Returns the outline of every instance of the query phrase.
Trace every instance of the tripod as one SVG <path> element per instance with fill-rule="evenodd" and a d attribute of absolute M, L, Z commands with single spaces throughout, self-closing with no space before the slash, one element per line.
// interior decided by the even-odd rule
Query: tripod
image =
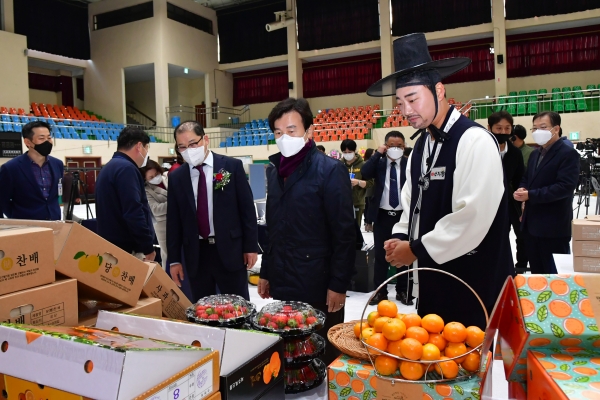
<path fill-rule="evenodd" d="M 93 215 L 89 204 L 89 200 L 87 196 L 87 185 L 80 180 L 80 176 L 78 171 L 74 171 L 72 174 L 73 179 L 72 180 L 71 189 L 69 198 L 69 202 L 66 215 L 66 220 L 72 220 L 75 202 L 78 197 L 76 192 L 79 192 L 79 185 L 81 184 L 83 191 L 83 195 L 84 203 L 86 206 L 86 213 L 87 219 L 90 219 L 90 214 L 93 219 Z"/>
<path fill-rule="evenodd" d="M 579 213 L 582 202 L 585 204 L 585 215 L 588 215 L 588 211 L 590 203 L 590 196 L 592 191 L 591 176 L 591 167 L 592 163 L 588 160 L 582 158 L 580 161 L 581 172 L 580 179 L 580 188 L 577 203 L 577 218 L 579 217 Z M 593 157 L 591 153 L 585 155 L 593 160 Z"/>

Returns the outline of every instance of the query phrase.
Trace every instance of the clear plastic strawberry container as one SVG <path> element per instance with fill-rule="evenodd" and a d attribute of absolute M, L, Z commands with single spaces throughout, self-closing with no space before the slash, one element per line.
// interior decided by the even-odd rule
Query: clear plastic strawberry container
<path fill-rule="evenodd" d="M 285 340 L 284 347 L 284 361 L 286 366 L 300 366 L 309 362 L 323 354 L 326 346 L 326 342 L 324 338 L 314 332 L 313 334 L 306 338 L 290 338 Z"/>
<path fill-rule="evenodd" d="M 255 312 L 255 306 L 240 296 L 228 294 L 219 294 L 201 298 L 198 302 L 187 309 L 186 314 L 189 321 L 205 325 L 220 327 L 226 327 L 235 328 L 242 327 Z"/>
<path fill-rule="evenodd" d="M 322 384 L 326 375 L 326 367 L 323 361 L 317 358 L 313 360 L 309 363 L 299 368 L 290 368 L 286 367 L 284 371 L 285 385 L 285 393 L 288 394 L 298 393 L 310 390 Z"/>
<path fill-rule="evenodd" d="M 257 313 L 250 318 L 255 329 L 266 332 L 278 334 L 285 338 L 292 337 L 305 337 L 322 328 L 325 322 L 326 317 L 324 313 L 319 310 L 315 309 L 306 303 L 294 301 L 276 301 L 266 305 Z"/>

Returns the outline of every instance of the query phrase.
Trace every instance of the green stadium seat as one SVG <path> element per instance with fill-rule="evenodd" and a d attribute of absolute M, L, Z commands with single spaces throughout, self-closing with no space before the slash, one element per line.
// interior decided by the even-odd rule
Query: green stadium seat
<path fill-rule="evenodd" d="M 588 85 L 587 85 L 586 89 L 589 90 L 594 90 L 596 89 L 596 85 L 590 84 Z"/>
<path fill-rule="evenodd" d="M 573 91 L 582 90 L 582 87 L 580 86 L 574 86 L 573 89 Z"/>
<path fill-rule="evenodd" d="M 559 113 L 564 112 L 564 104 L 562 100 L 563 99 L 558 98 L 552 100 L 552 111 L 557 112 Z"/>
<path fill-rule="evenodd" d="M 517 111 L 517 107 L 516 104 L 513 103 L 506 106 L 505 109 L 508 113 L 512 115 L 516 115 Z"/>
<path fill-rule="evenodd" d="M 567 112 L 574 112 L 576 111 L 576 107 L 575 102 L 573 99 L 569 98 L 570 99 L 566 99 L 564 103 L 564 111 Z"/>
<path fill-rule="evenodd" d="M 519 97 L 518 100 L 517 108 L 517 112 L 516 114 L 520 116 L 526 114 L 526 98 L 524 97 Z"/>
<path fill-rule="evenodd" d="M 562 92 L 569 92 L 571 91 L 571 87 L 563 87 L 562 90 Z"/>
<path fill-rule="evenodd" d="M 494 108 L 494 112 L 498 112 L 503 110 L 507 101 L 506 100 L 506 96 L 503 95 L 498 97 L 498 101 L 496 107 Z"/>
<path fill-rule="evenodd" d="M 531 95 L 537 95 L 538 93 L 538 91 L 534 89 L 530 90 L 529 90 L 528 94 Z"/>
<path fill-rule="evenodd" d="M 563 93 L 563 96 L 565 100 L 568 99 L 572 99 L 573 97 L 573 93 L 571 91 Z"/>
<path fill-rule="evenodd" d="M 509 96 L 515 96 L 515 97 L 517 96 L 517 92 L 515 91 L 511 91 L 510 93 L 509 91 Z"/>
<path fill-rule="evenodd" d="M 552 88 L 551 91 L 552 93 L 561 92 L 561 89 L 559 88 Z"/>
<path fill-rule="evenodd" d="M 576 101 L 576 105 L 577 111 L 587 111 L 588 109 L 587 105 L 585 100 L 581 99 L 579 99 Z"/>
<path fill-rule="evenodd" d="M 524 96 L 527 95 L 527 91 L 521 90 L 523 91 L 519 91 L 518 95 L 520 96 Z"/>
<path fill-rule="evenodd" d="M 529 96 L 528 99 L 527 110 L 527 114 L 532 115 L 534 115 L 538 113 L 538 106 L 537 97 L 535 96 Z"/>

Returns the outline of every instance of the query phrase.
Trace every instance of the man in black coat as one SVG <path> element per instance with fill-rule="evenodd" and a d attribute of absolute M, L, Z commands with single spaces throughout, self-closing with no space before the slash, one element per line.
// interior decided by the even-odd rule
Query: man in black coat
<path fill-rule="evenodd" d="M 222 294 L 236 294 L 249 300 L 249 295 L 246 269 L 252 268 L 256 262 L 258 248 L 257 218 L 252 194 L 241 160 L 214 153 L 208 149 L 209 139 L 201 125 L 195 121 L 187 121 L 180 124 L 175 130 L 176 145 L 186 163 L 169 175 L 169 187 L 167 199 L 167 244 L 170 266 L 170 273 L 175 283 L 179 286 L 185 277 L 182 261 L 185 261 L 186 271 L 189 278 L 194 302 L 203 297 L 216 294 L 216 287 Z"/>
<path fill-rule="evenodd" d="M 272 165 L 267 169 L 268 191 L 266 210 L 269 244 L 263 255 L 258 290 L 260 297 L 305 302 L 326 313 L 328 319 L 320 334 L 325 337 L 330 327 L 344 321 L 344 306 L 347 289 L 354 271 L 355 253 L 355 227 L 351 186 L 347 170 L 342 163 L 318 151 L 313 140 L 312 113 L 306 100 L 289 98 L 277 104 L 268 117 L 270 126 L 275 135 L 278 148 L 281 152 L 269 157 Z M 328 365 L 340 354 L 332 345 L 328 345 L 323 361 Z"/>
<path fill-rule="evenodd" d="M 488 129 L 495 137 L 498 142 L 501 156 L 504 174 L 504 182 L 508 198 L 509 218 L 516 236 L 516 256 L 517 262 L 515 265 L 516 272 L 521 273 L 526 272 L 528 263 L 524 236 L 520 228 L 521 208 L 521 204 L 515 200 L 510 196 L 519 186 L 525 170 L 523 156 L 520 150 L 514 146 L 510 140 L 513 126 L 513 118 L 508 112 L 504 111 L 492 113 L 488 118 Z"/>
<path fill-rule="evenodd" d="M 149 206 L 146 195 L 144 179 L 138 168 L 145 166 L 148 158 L 150 137 L 142 130 L 134 127 L 126 127 L 121 132 L 117 141 L 117 149 L 112 158 L 102 169 L 98 176 L 95 189 L 97 224 L 97 234 L 124 250 L 137 256 L 147 261 L 153 261 L 155 257 L 155 252 L 153 244 L 154 234 Z"/>
<path fill-rule="evenodd" d="M 527 171 L 518 190 L 513 193 L 516 201 L 525 202 L 521 227 L 525 235 L 527 250 L 531 272 L 538 274 L 556 274 L 557 272 L 552 254 L 570 254 L 571 227 L 573 215 L 572 207 L 573 193 L 577 186 L 580 169 L 579 155 L 575 149 L 567 145 L 559 136 L 561 119 L 559 114 L 552 112 L 540 112 L 533 117 L 532 139 L 541 147 L 533 151 L 529 159 Z"/>
<path fill-rule="evenodd" d="M 384 242 L 391 238 L 393 226 L 399 221 L 403 211 L 400 201 L 401 188 L 406 180 L 406 171 L 407 159 L 404 155 L 405 139 L 402 133 L 398 131 L 391 131 L 385 135 L 385 143 L 379 147 L 360 170 L 364 179 L 374 179 L 375 184 L 371 204 L 377 211 L 373 211 L 375 260 L 374 269 L 374 284 L 377 289 L 388 277 L 388 270 L 389 264 L 385 259 L 386 253 L 384 247 Z M 396 299 L 406 305 L 412 305 L 412 281 L 408 281 L 410 277 L 406 274 L 397 278 L 396 289 Z M 382 288 L 373 298 L 370 304 L 375 305 L 383 300 L 387 300 L 388 288 Z M 397 273 L 407 269 L 407 267 L 399 267 Z"/>

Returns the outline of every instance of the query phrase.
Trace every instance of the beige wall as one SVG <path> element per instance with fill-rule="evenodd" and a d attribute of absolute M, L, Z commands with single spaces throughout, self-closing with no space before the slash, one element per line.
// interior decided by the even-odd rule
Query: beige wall
<path fill-rule="evenodd" d="M 261 119 L 266 119 L 271 111 L 278 102 L 271 102 L 267 103 L 263 103 L 250 105 L 250 112 L 251 118 L 256 120 Z M 311 106 L 311 110 L 316 116 L 316 111 L 312 110 Z"/>
<path fill-rule="evenodd" d="M 33 89 L 29 89 L 29 98 L 31 103 L 35 102 L 39 104 L 44 103 L 42 104 L 62 105 L 62 92 L 57 92 L 45 91 Z"/>
<path fill-rule="evenodd" d="M 27 56 L 24 55 L 24 51 L 27 47 L 26 37 L 0 30 L 0 106 L 29 109 L 28 73 L 27 62 Z"/>
<path fill-rule="evenodd" d="M 544 88 L 550 92 L 552 88 L 556 88 L 579 86 L 585 89 L 588 84 L 592 84 L 596 85 L 600 84 L 600 70 L 593 71 L 586 71 L 576 72 L 545 75 L 540 75 L 516 78 L 510 78 L 508 81 L 508 87 L 509 91 L 515 91 L 535 89 L 538 90 Z"/>
<path fill-rule="evenodd" d="M 176 78 L 169 78 L 169 106 L 176 106 L 180 105 L 187 106 L 192 108 L 196 105 L 200 105 L 205 99 L 205 78 L 189 79 L 178 77 Z"/>
<path fill-rule="evenodd" d="M 133 106 L 149 116 L 149 117 L 156 120 L 155 86 L 155 81 L 146 81 L 144 82 L 129 83 L 125 85 L 126 102 L 133 102 Z"/>
<path fill-rule="evenodd" d="M 465 103 L 471 99 L 478 98 L 483 98 L 486 96 L 495 97 L 495 89 L 494 80 L 489 80 L 487 81 L 483 81 L 459 83 L 445 85 L 447 94 L 447 98 L 454 98 L 460 102 Z"/>

